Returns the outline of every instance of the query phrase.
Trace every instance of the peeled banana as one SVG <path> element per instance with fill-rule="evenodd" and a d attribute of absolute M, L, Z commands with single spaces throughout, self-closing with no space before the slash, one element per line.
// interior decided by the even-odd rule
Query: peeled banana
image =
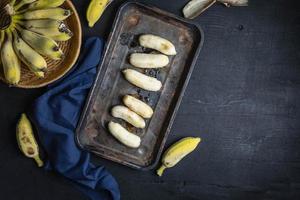
<path fill-rule="evenodd" d="M 123 98 L 123 102 L 128 108 L 144 118 L 151 118 L 153 114 L 153 111 L 151 107 L 142 101 L 134 97 L 129 95 L 125 95 Z"/>
<path fill-rule="evenodd" d="M 16 133 L 17 141 L 20 149 L 25 156 L 29 158 L 33 158 L 36 162 L 39 167 L 42 167 L 43 165 L 43 161 L 40 159 L 39 154 L 39 148 L 35 139 L 30 121 L 29 120 L 25 114 L 22 114 L 22 115 L 17 126 Z"/>
<path fill-rule="evenodd" d="M 136 86 L 141 88 L 145 90 L 152 91 L 158 91 L 161 89 L 162 85 L 162 83 L 157 79 L 146 75 L 135 70 L 129 69 L 123 70 L 123 72 L 126 79 L 131 83 Z"/>
<path fill-rule="evenodd" d="M 46 8 L 48 9 L 34 10 L 25 12 L 21 14 L 17 15 L 14 16 L 15 19 L 28 20 L 46 19 L 50 19 L 63 20 L 69 17 L 72 13 L 71 11 L 66 9 L 60 8 Z"/>
<path fill-rule="evenodd" d="M 160 54 L 154 54 L 138 53 L 134 53 L 130 55 L 130 57 L 129 62 L 134 66 L 140 68 L 162 68 L 169 64 L 169 59 L 166 55 Z"/>
<path fill-rule="evenodd" d="M 169 55 L 176 55 L 177 53 L 174 45 L 168 40 L 158 36 L 150 34 L 144 34 L 139 37 L 139 41 L 140 45 L 145 47 L 148 48 L 154 49 L 164 54 Z"/>
<path fill-rule="evenodd" d="M 12 36 L 11 32 L 8 31 L 7 34 L 6 41 L 4 41 L 3 46 L 1 50 L 1 59 L 4 73 L 6 81 L 10 84 L 15 85 L 19 83 L 21 74 L 21 68 L 20 62 L 13 48 L 12 40 Z"/>
<path fill-rule="evenodd" d="M 63 58 L 64 56 L 63 52 L 60 49 L 57 43 L 52 39 L 33 32 L 31 31 L 20 28 L 18 28 L 23 39 L 36 51 L 41 54 L 50 58 L 54 60 L 59 60 Z"/>
<path fill-rule="evenodd" d="M 166 168 L 170 168 L 174 166 L 187 155 L 196 149 L 201 140 L 200 138 L 191 137 L 187 137 L 180 140 L 174 144 L 168 149 L 166 151 L 163 155 L 162 158 L 162 165 L 157 171 L 157 175 L 162 176 L 163 173 Z"/>
<path fill-rule="evenodd" d="M 33 3 L 29 5 L 29 9 L 33 10 L 47 8 L 53 8 L 61 6 L 65 1 L 66 0 L 38 0 Z"/>
<path fill-rule="evenodd" d="M 93 27 L 95 23 L 99 20 L 110 0 L 91 0 L 88 8 L 86 16 L 88 21 L 89 27 Z"/>
<path fill-rule="evenodd" d="M 119 105 L 120 106 L 114 106 L 111 111 L 113 117 L 119 118 L 124 120 L 134 126 L 138 128 L 144 128 L 145 126 L 145 122 L 143 118 L 138 115 L 134 112 L 127 108 L 127 107 Z"/>
<path fill-rule="evenodd" d="M 120 124 L 110 121 L 108 125 L 108 128 L 110 132 L 118 141 L 127 146 L 133 148 L 137 148 L 140 146 L 141 142 L 141 138 L 138 136 L 128 131 L 123 127 Z"/>
<path fill-rule="evenodd" d="M 23 63 L 26 64 L 31 71 L 36 72 L 45 71 L 47 68 L 47 64 L 44 58 L 33 49 L 21 38 L 20 37 L 16 31 L 13 32 L 14 37 L 14 41 L 13 43 L 15 51 L 18 56 Z"/>

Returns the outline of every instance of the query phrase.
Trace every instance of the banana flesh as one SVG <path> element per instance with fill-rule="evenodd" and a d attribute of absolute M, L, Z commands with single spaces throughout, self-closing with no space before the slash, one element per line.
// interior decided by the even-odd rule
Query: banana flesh
<path fill-rule="evenodd" d="M 130 55 L 129 62 L 134 66 L 140 68 L 162 68 L 168 65 L 169 63 L 169 59 L 166 55 L 160 54 L 154 54 L 138 53 L 134 53 Z"/>
<path fill-rule="evenodd" d="M 138 115 L 134 112 L 127 108 L 127 107 L 119 105 L 120 106 L 115 106 L 113 107 L 111 112 L 113 117 L 119 118 L 124 120 L 134 126 L 138 128 L 145 128 L 145 122 L 143 118 Z"/>
<path fill-rule="evenodd" d="M 177 53 L 175 47 L 170 41 L 166 39 L 155 35 L 149 34 L 144 34 L 139 37 L 139 41 L 140 45 L 147 48 L 154 49 L 164 54 L 169 55 L 176 55 Z"/>
<path fill-rule="evenodd" d="M 47 68 L 47 64 L 44 58 L 28 45 L 23 39 L 19 37 L 18 33 L 15 30 L 14 33 L 14 43 L 13 41 L 15 51 L 18 56 L 23 63 L 27 65 L 30 70 L 34 72 L 45 71 Z"/>
<path fill-rule="evenodd" d="M 39 167 L 42 167 L 43 165 L 43 161 L 40 159 L 39 154 L 39 148 L 35 139 L 30 121 L 29 120 L 25 114 L 22 114 L 22 115 L 17 126 L 16 134 L 18 145 L 21 151 L 25 156 L 29 158 L 33 158 L 36 162 Z"/>
<path fill-rule="evenodd" d="M 144 118 L 148 119 L 152 117 L 153 113 L 153 111 L 151 107 L 142 101 L 134 97 L 129 95 L 125 95 L 123 98 L 123 103 L 131 110 Z"/>
<path fill-rule="evenodd" d="M 30 4 L 29 9 L 33 10 L 45 8 L 53 8 L 61 6 L 65 1 L 66 0 L 38 0 L 34 2 L 35 3 Z"/>
<path fill-rule="evenodd" d="M 126 69 L 122 71 L 127 81 L 136 86 L 148 91 L 158 91 L 161 89 L 162 85 L 161 81 L 160 81 L 157 79 L 146 75 L 142 73 L 135 70 L 130 69 Z"/>
<path fill-rule="evenodd" d="M 91 1 L 88 8 L 86 16 L 87 18 L 89 27 L 93 27 L 95 24 L 100 18 L 109 2 L 111 1 L 107 0 L 91 0 Z"/>
<path fill-rule="evenodd" d="M 134 148 L 138 148 L 140 146 L 141 142 L 141 138 L 138 136 L 128 131 L 123 127 L 120 124 L 110 121 L 108 125 L 108 128 L 110 132 L 117 140 L 123 144 L 128 147 Z"/>
<path fill-rule="evenodd" d="M 14 18 L 17 19 L 27 20 L 46 19 L 64 20 L 67 18 L 73 13 L 69 10 L 61 8 L 48 8 L 46 9 L 45 9 L 29 11 L 23 13 L 15 16 Z"/>
<path fill-rule="evenodd" d="M 20 62 L 13 48 L 11 32 L 7 32 L 7 36 L 6 40 L 3 44 L 3 46 L 1 50 L 1 59 L 4 73 L 6 81 L 10 84 L 15 85 L 19 83 L 21 74 L 21 67 Z"/>
<path fill-rule="evenodd" d="M 60 49 L 57 43 L 52 39 L 33 32 L 31 31 L 19 28 L 21 34 L 23 39 L 36 51 L 44 56 L 46 56 L 54 60 L 59 60 L 63 58 L 64 56 L 63 52 Z"/>
<path fill-rule="evenodd" d="M 174 166 L 186 156 L 193 151 L 194 151 L 202 139 L 193 137 L 188 137 L 180 140 L 174 144 L 168 149 L 166 151 L 163 155 L 162 160 L 162 165 L 157 171 L 157 175 L 162 176 L 163 173 L 165 169 L 170 168 Z"/>

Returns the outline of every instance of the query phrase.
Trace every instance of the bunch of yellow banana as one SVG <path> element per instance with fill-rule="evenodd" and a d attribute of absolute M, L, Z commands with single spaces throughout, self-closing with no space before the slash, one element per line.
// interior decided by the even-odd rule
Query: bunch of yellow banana
<path fill-rule="evenodd" d="M 28 67 L 30 71 L 38 77 L 43 78 L 47 68 L 46 58 L 56 60 L 60 60 L 64 58 L 64 54 L 60 48 L 58 42 L 69 40 L 73 35 L 72 31 L 66 25 L 63 20 L 67 19 L 72 13 L 71 11 L 59 7 L 66 1 L 64 0 L 11 0 L 10 3 L 5 6 L 6 14 L 10 16 L 11 22 L 9 26 L 3 27 L 0 26 L 0 66 L 2 65 L 6 81 L 12 85 L 17 85 L 21 78 L 21 62 Z M 2 18 L 0 15 L 0 23 Z"/>

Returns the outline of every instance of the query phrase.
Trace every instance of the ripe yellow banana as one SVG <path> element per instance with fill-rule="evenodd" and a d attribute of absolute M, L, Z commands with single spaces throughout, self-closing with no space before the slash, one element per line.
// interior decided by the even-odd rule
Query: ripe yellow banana
<path fill-rule="evenodd" d="M 40 20 L 32 20 L 24 21 L 20 20 L 17 22 L 26 28 L 26 29 L 43 35 L 47 37 L 49 37 L 56 41 L 66 41 L 72 38 L 73 34 L 69 28 L 65 25 L 63 21 L 50 19 L 44 19 Z"/>
<path fill-rule="evenodd" d="M 20 37 L 16 31 L 13 32 L 14 37 L 14 41 L 13 43 L 15 51 L 18 56 L 23 63 L 28 66 L 29 69 L 33 72 L 45 71 L 47 68 L 47 64 L 44 58 L 33 49 L 21 38 Z"/>
<path fill-rule="evenodd" d="M 20 20 L 17 22 L 26 28 L 26 29 L 30 30 L 32 28 L 59 28 L 63 23 L 64 22 L 60 20 L 48 19 L 42 19 L 38 20 L 28 20 L 24 21 Z"/>
<path fill-rule="evenodd" d="M 1 50 L 1 57 L 3 69 L 6 81 L 10 84 L 15 85 L 19 83 L 21 74 L 20 62 L 13 48 L 12 41 L 12 36 L 10 31 L 7 31 L 7 35 L 6 40 L 3 44 L 3 46 Z"/>
<path fill-rule="evenodd" d="M 38 28 L 32 28 L 28 29 L 30 30 L 37 33 L 41 34 L 45 36 L 53 39 L 57 41 L 66 41 L 70 39 L 73 35 L 73 33 L 63 24 L 62 23 L 60 27 Z"/>
<path fill-rule="evenodd" d="M 63 58 L 64 56 L 63 52 L 60 49 L 57 43 L 52 39 L 33 32 L 28 30 L 23 29 L 19 27 L 18 28 L 23 39 L 26 42 L 36 51 L 41 54 L 50 58 L 54 60 L 59 60 Z"/>
<path fill-rule="evenodd" d="M 109 4 L 110 0 L 91 0 L 91 1 L 88 8 L 86 16 L 88 21 L 89 27 L 93 27 L 95 23 L 99 20 L 105 9 L 108 4 Z"/>
<path fill-rule="evenodd" d="M 168 149 L 167 149 L 162 158 L 162 166 L 157 170 L 157 174 L 161 177 L 163 173 L 166 168 L 170 168 L 174 166 L 187 155 L 196 149 L 196 148 L 201 140 L 200 138 L 188 137 L 180 140 L 174 144 Z"/>
<path fill-rule="evenodd" d="M 16 133 L 17 141 L 20 149 L 25 156 L 29 158 L 33 158 L 36 162 L 39 167 L 42 167 L 43 165 L 43 161 L 40 159 L 39 154 L 39 148 L 35 139 L 30 121 L 29 120 L 25 114 L 22 114 L 22 115 L 17 126 Z"/>
<path fill-rule="evenodd" d="M 28 20 L 45 19 L 50 19 L 63 20 L 69 17 L 72 13 L 70 10 L 68 10 L 61 8 L 47 8 L 49 9 L 34 10 L 25 12 L 14 16 L 14 19 Z"/>
<path fill-rule="evenodd" d="M 32 10 L 40 9 L 45 8 L 53 8 L 61 6 L 65 1 L 66 0 L 37 0 L 37 1 L 29 5 L 29 9 Z"/>

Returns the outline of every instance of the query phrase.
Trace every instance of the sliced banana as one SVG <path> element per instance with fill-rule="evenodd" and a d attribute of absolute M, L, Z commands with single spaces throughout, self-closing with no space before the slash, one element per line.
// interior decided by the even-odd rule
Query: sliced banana
<path fill-rule="evenodd" d="M 166 55 L 160 54 L 154 54 L 138 53 L 134 53 L 130 55 L 130 59 L 129 60 L 132 65 L 139 68 L 160 68 L 164 67 L 169 64 L 169 59 Z"/>
<path fill-rule="evenodd" d="M 127 107 L 119 105 L 120 106 L 114 106 L 111 111 L 112 116 L 118 118 L 122 119 L 129 123 L 137 128 L 145 128 L 145 122 L 143 118 L 138 115 L 134 112 L 127 108 Z"/>
<path fill-rule="evenodd" d="M 141 142 L 141 138 L 138 136 L 128 131 L 123 127 L 120 124 L 110 121 L 108 125 L 108 128 L 110 132 L 118 141 L 127 146 L 133 148 L 137 148 L 140 146 Z"/>
<path fill-rule="evenodd" d="M 151 107 L 142 101 L 134 97 L 129 95 L 125 95 L 123 98 L 123 102 L 128 108 L 144 118 L 146 118 L 147 119 L 152 117 L 153 113 L 153 111 Z"/>
<path fill-rule="evenodd" d="M 139 41 L 140 45 L 145 47 L 148 48 L 154 49 L 164 54 L 169 55 L 176 55 L 177 53 L 174 45 L 168 40 L 158 36 L 149 34 L 144 34 L 146 35 L 142 35 L 139 37 Z"/>
<path fill-rule="evenodd" d="M 131 83 L 136 86 L 141 88 L 145 90 L 152 91 L 158 91 L 161 89 L 162 85 L 161 81 L 157 80 L 157 79 L 146 75 L 135 70 L 129 69 L 123 70 L 123 72 L 126 79 Z"/>

